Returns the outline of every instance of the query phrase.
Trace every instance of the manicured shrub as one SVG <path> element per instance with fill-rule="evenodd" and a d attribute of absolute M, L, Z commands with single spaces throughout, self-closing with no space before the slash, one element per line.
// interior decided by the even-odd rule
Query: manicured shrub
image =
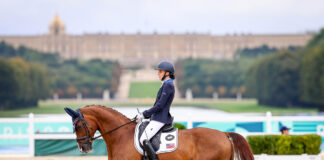
<path fill-rule="evenodd" d="M 248 135 L 247 140 L 252 149 L 254 154 L 263 154 L 261 153 L 272 155 L 290 155 L 311 154 L 320 154 L 321 136 L 317 135 L 288 135 L 290 136 L 282 135 L 263 135 L 261 136 L 249 136 Z"/>
<path fill-rule="evenodd" d="M 186 126 L 180 123 L 174 123 L 173 125 L 174 127 L 180 129 L 178 130 L 186 129 Z"/>

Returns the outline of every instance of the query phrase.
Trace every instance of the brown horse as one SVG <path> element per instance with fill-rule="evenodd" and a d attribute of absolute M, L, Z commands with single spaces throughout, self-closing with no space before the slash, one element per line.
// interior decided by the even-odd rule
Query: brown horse
<path fill-rule="evenodd" d="M 76 130 L 77 141 L 80 151 L 84 153 L 89 153 L 92 149 L 92 141 L 97 138 L 92 138 L 98 129 L 106 143 L 109 160 L 141 160 L 142 157 L 135 148 L 134 143 L 134 135 L 136 123 L 123 115 L 117 111 L 107 107 L 96 105 L 92 105 L 81 108 L 78 112 L 71 110 L 69 110 L 76 113 L 69 113 L 75 121 L 74 126 Z M 252 152 L 246 140 L 240 135 L 236 133 L 230 132 L 227 133 L 216 130 L 205 128 L 198 128 L 200 127 L 191 129 L 179 131 L 178 148 L 173 152 L 157 154 L 160 160 L 232 160 L 236 159 L 245 160 L 254 160 Z"/>

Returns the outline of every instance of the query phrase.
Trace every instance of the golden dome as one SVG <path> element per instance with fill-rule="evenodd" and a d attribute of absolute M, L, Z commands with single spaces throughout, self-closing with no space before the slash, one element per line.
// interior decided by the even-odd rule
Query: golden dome
<path fill-rule="evenodd" d="M 65 27 L 65 26 L 63 22 L 59 17 L 57 13 L 54 18 L 50 24 L 51 28 L 52 26 L 55 27 L 53 26 Z"/>
<path fill-rule="evenodd" d="M 51 22 L 49 26 L 50 34 L 58 35 L 65 34 L 65 26 L 61 19 L 59 17 L 57 13 L 54 18 Z"/>

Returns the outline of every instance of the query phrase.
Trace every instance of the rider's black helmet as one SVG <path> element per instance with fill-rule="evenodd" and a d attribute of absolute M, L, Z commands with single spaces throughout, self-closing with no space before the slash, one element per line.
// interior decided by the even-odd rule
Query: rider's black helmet
<path fill-rule="evenodd" d="M 175 75 L 174 74 L 175 70 L 173 65 L 169 62 L 165 61 L 161 61 L 163 62 L 158 63 L 160 64 L 154 69 L 158 70 L 162 70 L 170 72 L 170 75 L 169 75 L 171 79 L 175 79 Z M 163 80 L 165 77 L 165 76 L 161 79 Z"/>
<path fill-rule="evenodd" d="M 174 67 L 170 62 L 164 61 L 162 62 L 158 63 L 160 64 L 154 69 L 159 70 L 163 70 L 171 72 L 169 73 L 174 73 Z"/>

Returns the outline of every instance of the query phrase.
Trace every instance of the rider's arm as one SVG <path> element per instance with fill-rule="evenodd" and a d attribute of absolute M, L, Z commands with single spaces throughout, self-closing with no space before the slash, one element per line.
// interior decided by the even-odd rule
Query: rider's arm
<path fill-rule="evenodd" d="M 144 117 L 148 118 L 149 117 L 154 113 L 158 112 L 163 109 L 163 108 L 167 102 L 172 92 L 172 85 L 168 83 L 164 85 L 167 85 L 163 87 L 162 94 L 160 98 L 153 107 L 148 110 L 147 110 L 143 112 Z"/>

